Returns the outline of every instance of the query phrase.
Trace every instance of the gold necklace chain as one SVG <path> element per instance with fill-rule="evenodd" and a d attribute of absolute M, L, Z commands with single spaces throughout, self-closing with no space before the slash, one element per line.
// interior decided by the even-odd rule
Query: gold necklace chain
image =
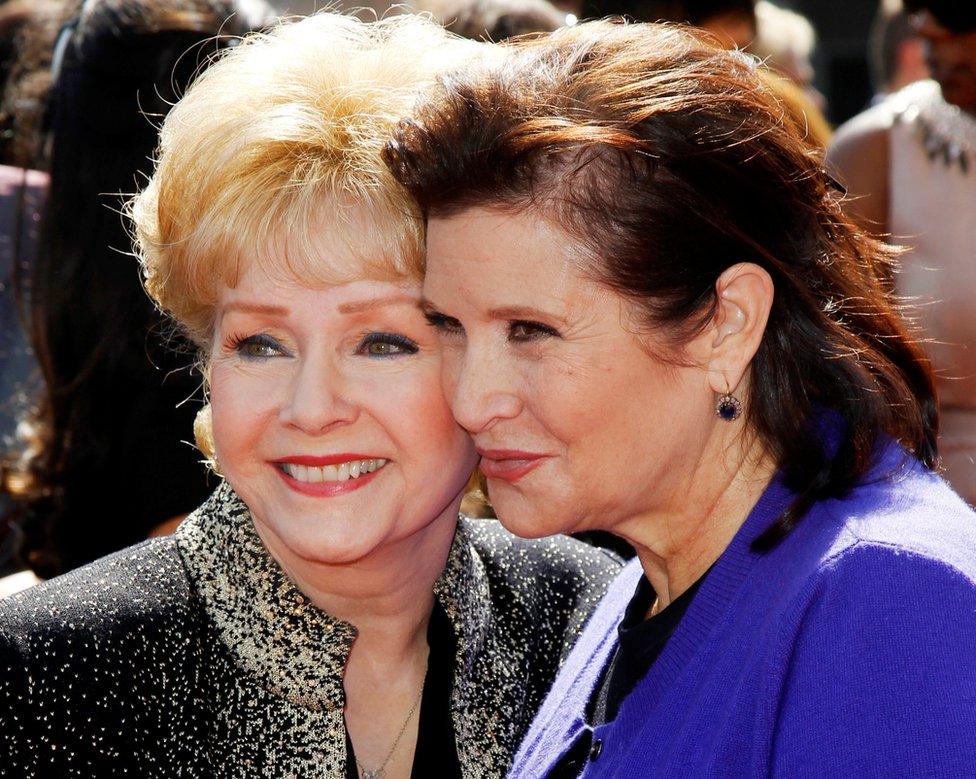
<path fill-rule="evenodd" d="M 396 750 L 404 734 L 409 723 L 412 719 L 418 708 L 421 702 L 426 679 L 428 664 L 425 664 L 424 680 L 420 686 L 420 690 L 412 707 L 406 717 L 394 741 L 381 765 L 377 768 L 373 770 L 366 769 L 356 755 L 355 759 L 362 779 L 381 779 L 385 774 L 385 770 Z"/>

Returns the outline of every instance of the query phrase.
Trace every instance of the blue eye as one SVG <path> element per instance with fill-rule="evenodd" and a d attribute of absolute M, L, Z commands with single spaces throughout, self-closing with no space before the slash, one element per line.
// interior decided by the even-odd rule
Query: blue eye
<path fill-rule="evenodd" d="M 276 339 L 264 334 L 235 338 L 232 343 L 233 350 L 245 360 L 260 360 L 278 356 L 290 356 L 290 352 L 281 345 Z"/>
<path fill-rule="evenodd" d="M 366 335 L 361 341 L 356 353 L 375 358 L 386 358 L 393 357 L 403 354 L 415 354 L 418 350 L 417 344 L 412 340 L 400 334 L 383 332 L 373 332 Z"/>

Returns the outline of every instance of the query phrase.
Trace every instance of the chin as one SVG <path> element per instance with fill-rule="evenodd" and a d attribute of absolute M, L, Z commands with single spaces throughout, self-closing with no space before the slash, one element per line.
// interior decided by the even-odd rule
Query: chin
<path fill-rule="evenodd" d="M 499 521 L 508 531 L 520 537 L 529 539 L 542 538 L 559 534 L 571 533 L 573 529 L 564 525 L 564 517 L 548 516 L 552 509 L 544 513 L 524 504 L 516 506 L 505 500 L 491 502 Z"/>
<path fill-rule="evenodd" d="M 327 532 L 322 528 L 317 528 L 318 532 L 301 534 L 291 533 L 285 531 L 278 533 L 279 543 L 285 547 L 288 553 L 306 562 L 322 565 L 341 565 L 354 563 L 366 557 L 381 544 L 380 538 L 365 538 L 360 526 L 347 533 L 338 528 L 332 528 Z"/>

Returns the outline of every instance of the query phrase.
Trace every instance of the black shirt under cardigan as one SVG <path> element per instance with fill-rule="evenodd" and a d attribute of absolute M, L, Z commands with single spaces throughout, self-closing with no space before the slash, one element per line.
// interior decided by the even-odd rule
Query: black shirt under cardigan
<path fill-rule="evenodd" d="M 645 617 L 656 599 L 656 593 L 645 576 L 641 577 L 618 629 L 618 646 L 589 703 L 587 717 L 590 728 L 584 729 L 580 738 L 566 753 L 549 775 L 548 779 L 574 779 L 580 775 L 590 755 L 592 747 L 592 729 L 614 720 L 622 703 L 650 669 L 681 621 L 706 576 L 707 572 L 666 608 L 650 618 Z"/>

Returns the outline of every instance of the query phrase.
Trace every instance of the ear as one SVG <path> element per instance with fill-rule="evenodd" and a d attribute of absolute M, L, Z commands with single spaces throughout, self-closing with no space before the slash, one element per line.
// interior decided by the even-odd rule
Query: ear
<path fill-rule="evenodd" d="M 705 364 L 711 389 L 718 394 L 736 390 L 745 375 L 758 349 L 765 331 L 774 297 L 774 287 L 770 275 L 761 267 L 752 263 L 739 263 L 725 270 L 716 281 L 717 306 L 712 320 L 702 335 L 703 345 L 706 355 Z"/>

